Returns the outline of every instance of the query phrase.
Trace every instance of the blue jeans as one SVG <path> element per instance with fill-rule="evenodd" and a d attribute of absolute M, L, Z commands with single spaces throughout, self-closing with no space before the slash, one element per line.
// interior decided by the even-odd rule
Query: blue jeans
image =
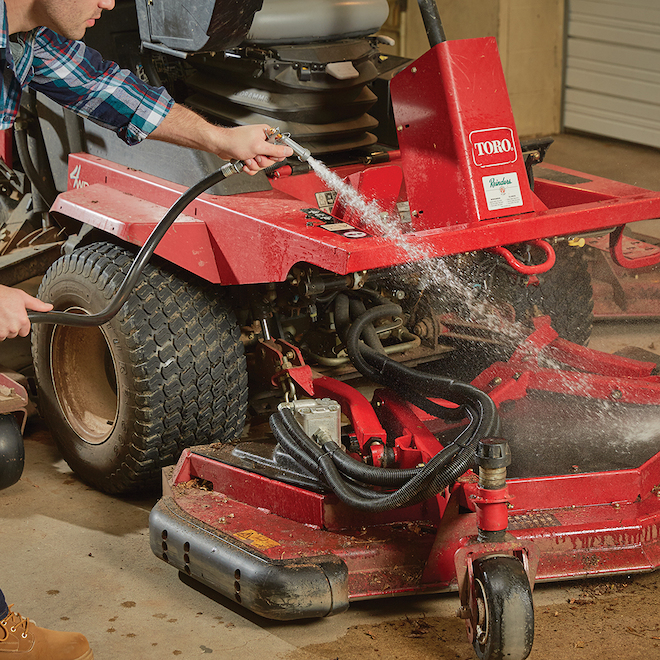
<path fill-rule="evenodd" d="M 8 608 L 3 594 L 1 590 L 0 593 L 0 620 L 3 620 L 8 614 Z"/>

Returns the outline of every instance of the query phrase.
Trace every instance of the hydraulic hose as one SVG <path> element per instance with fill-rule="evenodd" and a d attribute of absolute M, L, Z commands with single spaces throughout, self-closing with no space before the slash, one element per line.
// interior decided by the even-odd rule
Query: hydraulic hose
<path fill-rule="evenodd" d="M 296 446 L 308 448 L 308 455 L 317 459 L 328 451 L 334 455 L 336 463 L 343 473 L 351 478 L 368 484 L 393 488 L 402 485 L 410 479 L 421 473 L 424 468 L 402 469 L 384 468 L 367 465 L 351 457 L 334 443 L 324 443 L 324 451 L 320 450 L 318 444 L 310 440 L 288 409 L 282 409 L 281 414 L 282 422 L 289 438 L 295 442 Z M 462 440 L 458 439 L 438 454 L 434 464 L 436 468 L 442 466 L 452 459 L 459 447 Z M 461 435 L 468 435 L 472 433 L 473 425 L 468 425 Z"/>
<path fill-rule="evenodd" d="M 366 466 L 348 456 L 331 440 L 320 445 L 306 435 L 295 419 L 291 410 L 283 409 L 271 417 L 270 423 L 275 436 L 289 454 L 301 458 L 301 464 L 310 471 L 318 474 L 343 502 L 366 511 L 377 512 L 414 504 L 425 500 L 448 487 L 471 466 L 473 455 L 456 456 L 461 452 L 461 446 L 454 444 L 450 445 L 436 455 L 422 469 L 402 470 Z M 473 453 L 478 440 L 474 432 L 474 425 L 470 423 L 468 432 L 471 437 L 467 442 Z M 402 484 L 394 492 L 376 491 L 368 487 L 374 485 L 382 485 L 390 488 Z M 351 466 L 347 471 L 345 466 Z"/>
<path fill-rule="evenodd" d="M 416 371 L 403 366 L 363 343 L 360 339 L 366 328 L 373 327 L 373 321 L 381 317 L 401 313 L 401 308 L 393 303 L 376 306 L 362 314 L 353 323 L 347 333 L 347 348 L 353 363 L 363 375 L 393 390 L 435 416 L 457 418 L 455 409 L 448 413 L 447 409 L 431 401 L 431 397 L 440 397 L 459 404 L 459 411 L 470 421 L 454 441 L 437 454 L 423 467 L 410 470 L 389 469 L 365 465 L 349 456 L 333 441 L 316 441 L 308 437 L 297 422 L 291 410 L 284 408 L 270 418 L 271 427 L 275 436 L 285 450 L 310 472 L 315 473 L 334 491 L 341 501 L 365 511 L 377 512 L 415 504 L 435 495 L 451 485 L 474 464 L 476 448 L 479 440 L 499 432 L 499 418 L 495 405 L 490 397 L 477 388 L 457 380 Z M 344 302 L 342 313 L 348 311 Z"/>
<path fill-rule="evenodd" d="M 366 308 L 362 300 L 351 298 L 343 292 L 336 296 L 334 309 L 335 317 L 335 323 L 340 337 L 345 343 L 348 331 L 351 325 L 351 319 L 354 315 L 357 318 L 366 312 Z M 373 325 L 369 323 L 364 330 L 364 338 L 367 344 L 372 348 L 380 352 L 384 352 L 383 346 Z"/>
<path fill-rule="evenodd" d="M 393 304 L 376 306 L 369 310 L 353 323 L 347 337 L 347 349 L 352 362 L 361 373 L 378 383 L 393 389 L 406 398 L 412 389 L 428 401 L 429 397 L 444 398 L 462 405 L 478 405 L 482 410 L 484 427 L 488 434 L 496 434 L 499 427 L 499 419 L 496 406 L 488 395 L 472 385 L 453 379 L 413 370 L 362 344 L 359 340 L 364 328 L 377 318 L 388 315 L 401 313 L 400 306 Z M 437 404 L 429 403 L 432 407 L 428 412 L 437 416 Z"/>
<path fill-rule="evenodd" d="M 241 161 L 226 164 L 191 187 L 181 195 L 155 227 L 137 254 L 128 272 L 113 298 L 106 308 L 96 314 L 84 315 L 67 312 L 29 312 L 28 317 L 32 323 L 44 323 L 59 324 L 78 327 L 88 327 L 99 326 L 111 320 L 126 302 L 137 282 L 144 268 L 154 252 L 157 246 L 167 231 L 189 204 L 206 190 L 229 176 L 242 170 L 243 166 Z"/>
<path fill-rule="evenodd" d="M 380 353 L 384 353 L 384 348 L 373 324 L 367 324 L 364 329 L 364 338 L 368 346 Z M 351 317 L 356 316 L 354 317 L 358 318 L 368 311 L 362 300 L 354 298 L 350 300 L 350 307 Z"/>
<path fill-rule="evenodd" d="M 370 379 L 380 383 L 380 373 L 370 365 L 364 358 L 361 353 L 360 340 L 364 329 L 376 319 L 388 315 L 393 315 L 402 313 L 402 308 L 398 305 L 392 303 L 377 306 L 370 309 L 365 313 L 353 322 L 346 337 L 346 342 L 348 353 L 352 363 L 361 374 Z"/>
<path fill-rule="evenodd" d="M 317 460 L 325 453 L 318 444 L 306 435 L 289 411 L 285 409 L 279 413 L 271 416 L 270 425 L 277 439 L 282 441 L 282 445 L 288 449 L 293 446 L 297 457 L 301 451 L 305 457 L 300 463 L 312 472 L 318 472 Z M 369 466 L 354 459 L 342 451 L 340 457 L 337 453 L 337 462 L 343 472 L 350 478 L 376 485 L 387 487 L 395 487 L 401 485 L 414 476 L 419 472 L 418 468 L 405 470 Z"/>

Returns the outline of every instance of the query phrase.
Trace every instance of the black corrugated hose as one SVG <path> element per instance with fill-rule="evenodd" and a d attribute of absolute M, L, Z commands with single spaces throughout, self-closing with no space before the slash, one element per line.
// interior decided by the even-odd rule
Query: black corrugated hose
<path fill-rule="evenodd" d="M 467 383 L 410 369 L 362 343 L 360 339 L 365 327 L 369 327 L 377 318 L 402 313 L 399 305 L 389 304 L 371 308 L 353 323 L 348 334 L 347 348 L 353 364 L 366 377 L 397 392 L 402 397 L 435 416 L 456 418 L 454 413 L 428 399 L 437 397 L 457 403 L 469 422 L 456 439 L 435 456 L 422 468 L 405 470 L 374 467 L 366 465 L 346 454 L 335 442 L 329 441 L 320 445 L 305 434 L 289 409 L 283 409 L 271 417 L 271 427 L 276 437 L 285 449 L 308 470 L 318 474 L 343 502 L 360 509 L 375 512 L 411 505 L 433 496 L 452 484 L 474 464 L 476 446 L 481 439 L 498 434 L 499 418 L 495 405 L 488 395 Z"/>

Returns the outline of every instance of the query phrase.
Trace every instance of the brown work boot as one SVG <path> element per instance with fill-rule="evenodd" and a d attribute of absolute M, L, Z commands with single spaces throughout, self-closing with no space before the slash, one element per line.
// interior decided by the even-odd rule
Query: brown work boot
<path fill-rule="evenodd" d="M 38 627 L 33 622 L 10 610 L 6 618 L 0 621 L 0 660 L 93 660 L 93 654 L 85 637 L 79 633 L 70 633 L 54 631 Z"/>

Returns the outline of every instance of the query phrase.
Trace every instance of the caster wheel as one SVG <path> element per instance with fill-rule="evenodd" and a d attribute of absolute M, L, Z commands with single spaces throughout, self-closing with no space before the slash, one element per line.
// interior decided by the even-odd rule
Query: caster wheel
<path fill-rule="evenodd" d="M 473 568 L 475 584 L 474 585 L 478 614 L 475 630 L 476 635 L 473 645 L 479 660 L 525 660 L 531 652 L 534 634 L 534 613 L 531 589 L 522 563 L 513 556 L 496 556 L 475 561 Z"/>

